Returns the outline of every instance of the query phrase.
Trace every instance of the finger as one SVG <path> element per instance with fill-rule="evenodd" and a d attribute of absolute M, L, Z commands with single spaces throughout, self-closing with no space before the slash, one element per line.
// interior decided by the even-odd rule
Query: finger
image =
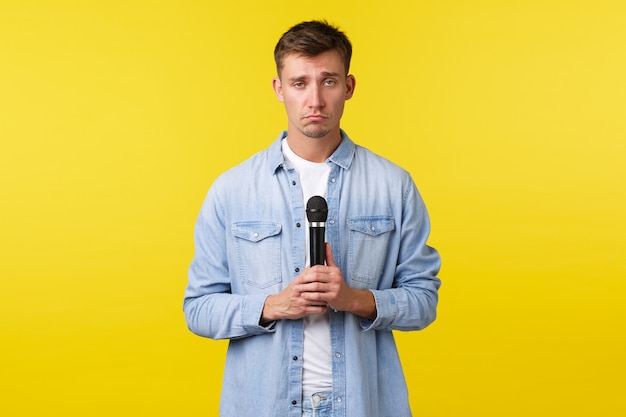
<path fill-rule="evenodd" d="M 317 306 L 311 306 L 307 309 L 307 313 L 312 314 L 320 314 L 325 313 L 328 309 L 329 308 L 325 305 L 321 305 Z"/>
<path fill-rule="evenodd" d="M 313 272 L 311 267 L 307 267 L 296 279 L 295 285 L 300 285 L 308 283 L 314 281 Z"/>
<path fill-rule="evenodd" d="M 329 266 L 336 266 L 332 252 L 332 250 L 330 245 L 327 241 L 325 244 L 326 262 L 326 264 Z"/>

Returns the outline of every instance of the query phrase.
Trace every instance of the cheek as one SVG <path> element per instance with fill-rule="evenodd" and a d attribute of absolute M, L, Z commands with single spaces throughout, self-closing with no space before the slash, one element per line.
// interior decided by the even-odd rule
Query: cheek
<path fill-rule="evenodd" d="M 283 94 L 283 103 L 284 103 L 286 107 L 294 107 L 294 104 L 296 101 L 291 95 L 287 94 Z"/>
<path fill-rule="evenodd" d="M 343 111 L 345 103 L 345 100 L 342 96 L 341 98 L 334 101 L 334 105 L 333 106 L 337 113 L 339 114 Z"/>
<path fill-rule="evenodd" d="M 287 100 L 283 102 L 284 104 L 286 113 L 289 118 L 297 118 L 297 116 L 300 112 L 299 108 L 297 106 L 294 102 Z"/>
<path fill-rule="evenodd" d="M 329 97 L 329 102 L 333 103 L 334 107 L 339 108 L 343 107 L 346 100 L 346 96 L 345 91 L 336 90 L 338 91 L 334 91 L 332 97 Z"/>

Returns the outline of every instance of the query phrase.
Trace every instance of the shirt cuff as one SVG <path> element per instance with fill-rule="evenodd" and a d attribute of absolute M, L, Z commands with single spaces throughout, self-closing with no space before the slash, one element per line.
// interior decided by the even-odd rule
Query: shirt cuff
<path fill-rule="evenodd" d="M 242 305 L 242 326 L 245 332 L 253 335 L 271 333 L 275 331 L 275 321 L 270 322 L 263 325 L 260 323 L 264 305 L 267 295 L 253 295 L 249 296 L 246 296 Z"/>
<path fill-rule="evenodd" d="M 360 318 L 360 325 L 362 330 L 366 331 L 375 329 L 377 330 L 392 329 L 392 325 L 396 318 L 398 313 L 398 306 L 397 301 L 392 291 L 378 290 L 369 290 L 373 293 L 376 305 L 377 315 L 375 319 L 371 320 L 363 318 Z"/>

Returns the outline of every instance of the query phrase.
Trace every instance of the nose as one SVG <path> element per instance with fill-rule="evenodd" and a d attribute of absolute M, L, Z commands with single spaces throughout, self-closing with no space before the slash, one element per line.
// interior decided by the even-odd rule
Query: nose
<path fill-rule="evenodd" d="M 322 93 L 320 86 L 312 84 L 309 91 L 308 98 L 308 104 L 310 108 L 323 108 L 324 104 Z"/>

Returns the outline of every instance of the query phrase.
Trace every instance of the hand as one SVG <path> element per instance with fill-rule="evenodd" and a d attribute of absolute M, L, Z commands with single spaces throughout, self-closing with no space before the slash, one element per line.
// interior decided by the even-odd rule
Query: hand
<path fill-rule="evenodd" d="M 310 268 L 307 268 L 303 273 L 295 278 L 284 290 L 277 294 L 268 296 L 265 302 L 262 313 L 261 322 L 265 323 L 276 320 L 285 319 L 290 319 L 295 320 L 311 314 L 320 314 L 326 312 L 328 307 L 326 303 L 305 298 L 297 288 L 303 281 L 304 277 Z"/>
<path fill-rule="evenodd" d="M 311 314 L 320 314 L 326 312 L 329 307 L 339 311 L 345 311 L 371 320 L 375 319 L 377 311 L 374 296 L 370 291 L 350 288 L 346 283 L 340 270 L 335 263 L 330 245 L 326 242 L 325 247 L 327 265 L 317 265 L 305 269 L 302 274 L 298 276 L 280 293 L 267 297 L 263 310 L 261 321 L 266 322 L 283 319 L 298 319 Z"/>
<path fill-rule="evenodd" d="M 368 290 L 353 289 L 349 287 L 343 277 L 341 270 L 336 266 L 330 245 L 331 244 L 325 243 L 326 259 L 326 265 L 317 265 L 306 269 L 299 278 L 298 283 L 294 289 L 299 293 L 301 298 L 308 300 L 312 303 L 324 303 L 333 309 L 340 311 L 346 311 L 365 318 L 372 319 L 376 318 L 376 306 L 373 294 Z"/>
<path fill-rule="evenodd" d="M 341 270 L 335 264 L 330 246 L 327 242 L 325 245 L 326 259 L 326 265 L 316 265 L 310 268 L 307 268 L 299 278 L 298 283 L 294 289 L 301 294 L 301 297 L 312 302 L 320 303 L 328 306 L 336 310 L 347 310 L 349 305 L 352 301 L 350 296 L 351 290 L 344 281 Z"/>

